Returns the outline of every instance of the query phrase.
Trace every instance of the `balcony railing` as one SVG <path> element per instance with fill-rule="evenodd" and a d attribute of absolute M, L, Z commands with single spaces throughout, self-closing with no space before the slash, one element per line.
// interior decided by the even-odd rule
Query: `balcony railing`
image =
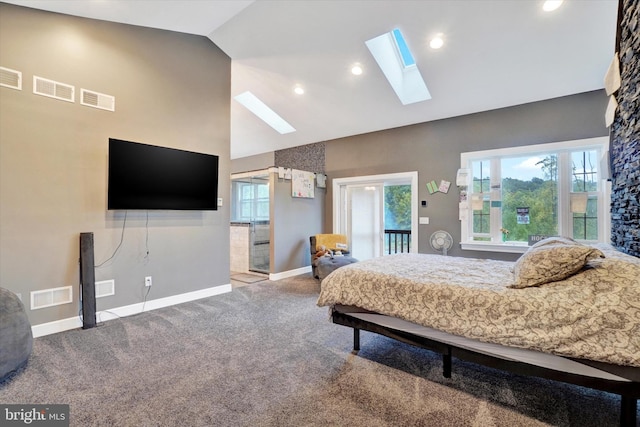
<path fill-rule="evenodd" d="M 384 252 L 387 254 L 405 253 L 410 251 L 411 235 L 411 230 L 399 230 L 385 229 L 385 245 Z"/>

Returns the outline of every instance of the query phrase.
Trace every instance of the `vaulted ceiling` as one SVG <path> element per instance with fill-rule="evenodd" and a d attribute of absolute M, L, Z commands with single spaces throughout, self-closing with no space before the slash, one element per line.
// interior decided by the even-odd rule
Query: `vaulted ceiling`
<path fill-rule="evenodd" d="M 399 0 L 345 1 L 311 0 L 288 1 L 268 0 L 249 1 L 193 0 L 111 0 L 89 1 L 63 0 L 9 0 L 10 3 L 73 15 L 207 36 L 232 59 L 231 118 L 231 157 L 237 158 L 305 144 L 569 95 L 603 88 L 603 78 L 614 52 L 618 0 L 567 0 L 554 12 L 543 12 L 541 0 L 440 0 L 406 1 Z M 364 42 L 396 28 L 401 30 L 431 95 L 432 99 L 405 105 L 401 103 Z M 295 128 L 295 132 L 280 134 L 259 119 L 233 98 L 249 90 Z M 439 49 L 430 48 L 429 41 L 440 32 L 445 44 Z M 351 73 L 351 67 L 357 63 L 364 71 L 359 77 Z M 294 93 L 294 87 L 304 88 L 304 95 Z"/>

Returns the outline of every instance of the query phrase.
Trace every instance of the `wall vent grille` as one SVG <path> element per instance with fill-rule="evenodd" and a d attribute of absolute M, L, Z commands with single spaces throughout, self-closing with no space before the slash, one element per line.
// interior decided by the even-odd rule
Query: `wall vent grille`
<path fill-rule="evenodd" d="M 72 286 L 65 286 L 67 287 L 62 287 L 30 292 L 31 302 L 31 310 L 71 303 L 73 297 Z"/>
<path fill-rule="evenodd" d="M 96 92 L 85 89 L 81 89 L 81 104 L 87 106 L 110 111 L 115 111 L 115 97 L 113 96 Z"/>
<path fill-rule="evenodd" d="M 75 102 L 75 87 L 73 86 L 40 77 L 34 75 L 33 82 L 33 90 L 35 94 L 50 97 L 52 98 L 69 102 Z"/>
<path fill-rule="evenodd" d="M 95 282 L 95 294 L 96 298 L 104 297 L 108 296 L 115 295 L 115 282 L 112 278 L 112 280 L 107 280 Z"/>
<path fill-rule="evenodd" d="M 11 88 L 13 89 L 22 90 L 22 72 L 3 67 L 0 67 L 0 86 Z"/>

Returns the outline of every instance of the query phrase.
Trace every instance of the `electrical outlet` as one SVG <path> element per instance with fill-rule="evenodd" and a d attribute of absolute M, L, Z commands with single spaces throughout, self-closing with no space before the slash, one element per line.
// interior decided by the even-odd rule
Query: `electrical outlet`
<path fill-rule="evenodd" d="M 151 287 L 152 285 L 152 276 L 146 276 L 145 279 L 145 286 L 147 287 Z"/>

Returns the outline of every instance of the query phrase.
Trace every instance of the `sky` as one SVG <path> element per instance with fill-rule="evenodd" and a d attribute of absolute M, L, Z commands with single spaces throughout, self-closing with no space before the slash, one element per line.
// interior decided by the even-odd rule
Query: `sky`
<path fill-rule="evenodd" d="M 507 177 L 516 178 L 523 180 L 529 180 L 535 177 L 544 179 L 544 174 L 541 168 L 542 165 L 536 165 L 536 163 L 544 159 L 546 155 L 542 154 L 538 155 L 513 158 L 506 158 L 502 159 L 502 179 Z M 593 150 L 584 152 L 580 151 L 572 152 L 571 154 L 574 170 L 578 172 L 582 170 L 591 171 L 597 170 L 598 166 L 597 152 Z"/>
<path fill-rule="evenodd" d="M 544 156 L 533 156 L 529 157 L 510 158 L 502 160 L 502 178 L 516 178 L 527 181 L 535 177 L 543 179 L 544 178 L 544 174 L 541 169 L 541 165 L 536 165 L 536 163 L 544 159 Z"/>

